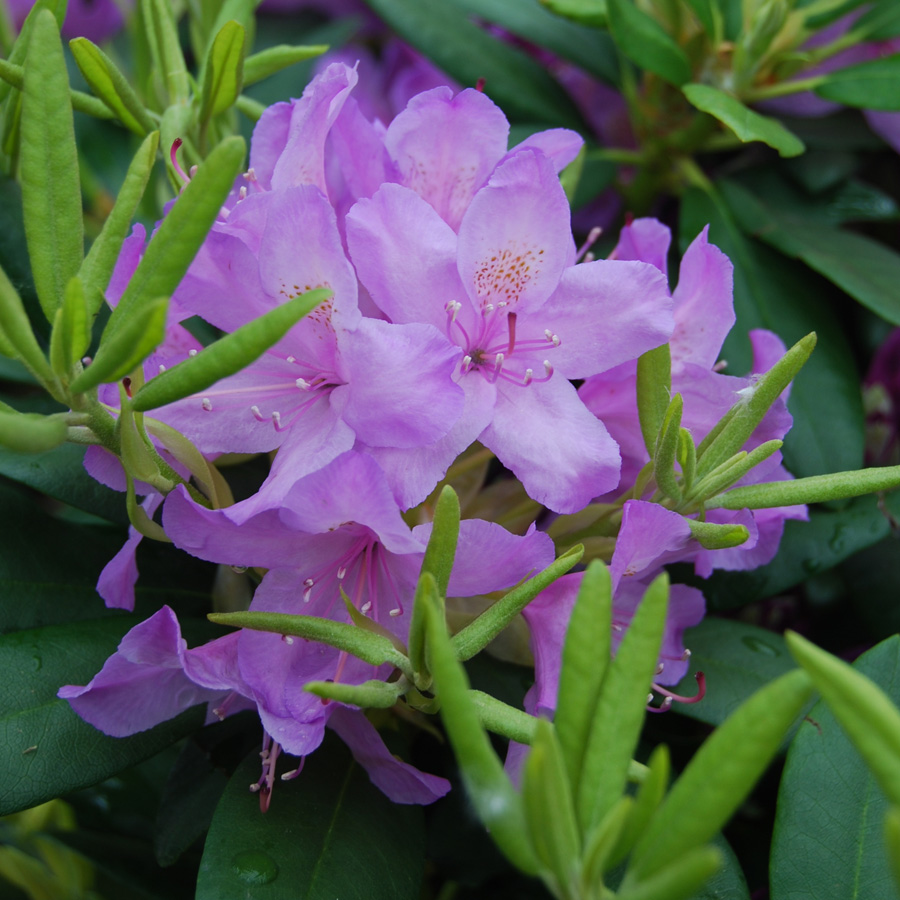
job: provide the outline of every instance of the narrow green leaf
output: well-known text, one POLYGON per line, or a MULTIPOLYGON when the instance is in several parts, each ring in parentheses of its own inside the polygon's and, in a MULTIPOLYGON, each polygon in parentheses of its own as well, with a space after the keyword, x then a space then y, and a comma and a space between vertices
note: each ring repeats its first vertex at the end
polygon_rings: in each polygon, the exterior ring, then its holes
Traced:
POLYGON ((147 135, 155 129, 153 120, 125 76, 101 49, 85 37, 79 37, 68 42, 73 56, 83 76, 93 91, 126 128, 141 136, 147 135))
POLYGON ((44 10, 34 23, 25 72, 22 105, 20 164, 25 229, 35 286, 45 315, 52 323, 57 308, 62 302, 66 286, 79 269, 83 258, 83 226, 78 164, 67 71, 56 21, 50 12, 44 10))
MULTIPOLYGON (((823 895, 832 900, 861 900, 865 897, 898 900, 900 894, 892 884, 882 835, 878 826, 890 804, 824 698, 812 708, 791 743, 780 785, 770 861, 770 881, 773 900, 814 900, 823 895)), ((900 698, 900 638, 893 637, 864 654, 853 665, 856 672, 876 680, 897 702, 900 698)))
POLYGON ((680 394, 675 394, 672 398, 663 420, 653 456, 655 478, 660 490, 673 500, 680 500, 682 492, 675 473, 675 463, 680 436, 683 400, 680 394))
POLYGON ((803 153, 805 149, 804 143, 775 119, 760 114, 750 109, 734 96, 709 85, 699 84, 687 84, 682 87, 682 91, 694 107, 713 116, 725 125, 743 142, 760 141, 777 150, 782 157, 792 157, 803 153))
POLYGON ((329 50, 327 45, 293 46, 281 44, 261 51, 245 58, 243 69, 243 83, 245 87, 256 83, 284 69, 303 61, 320 56, 329 50))
POLYGON ((864 494, 892 490, 900 486, 900 466, 891 466, 836 473, 781 482, 763 483, 735 488, 708 501, 705 506, 710 509, 719 508, 735 510, 745 508, 755 509, 823 502, 860 496, 864 494))
POLYGON ((714 846, 695 847, 686 852, 665 869, 655 871, 652 876, 617 893, 617 900, 690 900, 723 865, 723 854, 714 846))
POLYGON ((324 643, 352 654, 373 665, 381 665, 388 662, 410 675, 408 662, 387 638, 355 626, 317 617, 275 613, 236 612, 232 613, 214 613, 207 615, 210 621, 231 627, 251 629, 299 637, 324 643))
POLYGON ((9 633, 0 637, 0 667, 4 673, 0 688, 0 753, 5 761, 0 770, 0 815, 5 815, 101 781, 153 755, 202 724, 203 713, 197 708, 157 727, 128 738, 111 738, 80 719, 66 702, 55 695, 63 684, 85 684, 98 672, 126 631, 133 625, 132 616, 109 618, 9 633))
POLYGON ((520 709, 509 705, 489 694, 473 689, 468 694, 480 722, 487 730, 517 742, 530 745, 533 741, 538 719, 520 709))
POLYGON ((668 407, 671 394, 671 357, 669 345, 666 344, 640 355, 637 364, 637 404, 641 431, 645 445, 651 458, 655 452, 657 441, 668 407))
POLYGON ((583 24, 600 28, 605 27, 607 23, 607 0, 540 0, 543 4, 555 14, 583 24))
POLYGON ((544 589, 576 565, 582 557, 584 549, 580 544, 566 552, 543 571, 511 591, 483 612, 474 620, 454 635, 452 642, 458 659, 462 661, 470 659, 483 649, 492 640, 544 589))
POLYGON ((141 10, 143 19, 147 26, 147 37, 155 69, 163 81, 171 103, 184 103, 189 99, 190 91, 189 78, 177 31, 177 25, 171 5, 163 0, 141 0, 141 10))
POLYGON ((605 565, 600 560, 592 560, 584 574, 568 625, 563 649, 554 722, 570 783, 577 788, 580 778, 584 754, 594 715, 597 699, 611 656, 611 620, 612 596, 610 575, 605 565))
POLYGON ((104 339, 122 327, 135 309, 161 296, 170 296, 174 292, 216 218, 244 159, 245 145, 241 137, 230 137, 215 148, 193 177, 160 225, 159 229, 149 243, 143 256, 104 332, 104 339))
POLYGON ((644 881, 714 836, 743 801, 772 758, 812 692, 812 683, 804 672, 795 670, 766 685, 726 720, 702 745, 665 799, 635 848, 626 882, 644 881))
POLYGON ((76 362, 80 361, 90 345, 91 337, 91 329, 82 280, 77 274, 68 283, 62 304, 57 311, 51 336, 50 358, 53 368, 61 378, 66 378, 71 371, 76 362))
POLYGON ((524 765, 522 785, 522 795, 526 825, 536 855, 543 865, 553 875, 558 886, 557 896, 565 896, 577 881, 581 852, 581 841, 575 814, 572 792, 561 750, 552 725, 545 720, 538 720, 533 744, 524 765))
MULTIPOLYGON (((55 17, 59 28, 61 28, 65 17, 67 3, 60 0, 36 0, 23 23, 9 57, 8 62, 16 66, 21 67, 27 54, 34 23, 44 10, 49 10, 55 17)), ((0 102, 6 99, 10 92, 11 84, 0 82, 0 102)))
POLYGON ((131 372, 164 340, 168 305, 168 297, 163 297, 135 309, 126 324, 112 334, 105 333, 92 363, 71 382, 70 389, 76 393, 84 392, 102 383, 110 383, 118 380, 131 372))
POLYGON ((486 93, 501 106, 511 119, 577 128, 581 126, 581 117, 571 100, 540 63, 516 48, 494 37, 461 14, 460 7, 451 0, 367 0, 368 4, 385 23, 403 39, 422 52, 438 66, 462 84, 473 86, 483 77, 486 93))
POLYGON ((885 818, 885 837, 886 853, 890 866, 896 888, 900 891, 900 808, 893 806, 888 811, 885 818))
POLYGON ((792 346, 779 361, 756 381, 738 401, 726 425, 706 447, 703 441, 698 449, 698 474, 701 478, 741 449, 770 408, 791 382, 809 358, 816 344, 816 334, 811 333, 792 346))
MULTIPOLYGON (((468 696, 469 682, 451 643, 437 605, 437 587, 433 584, 434 602, 428 607, 426 628, 429 670, 434 674, 435 692, 441 703, 441 716, 459 765, 463 782, 479 816, 500 849, 517 868, 529 874, 536 874, 537 866, 524 824, 521 798, 515 791, 498 758, 468 696)), ((425 572, 423 579, 432 578, 425 572)))
POLYGON ((686 0, 687 4, 694 13, 706 33, 712 40, 717 41, 721 39, 722 17, 716 0, 686 0))
POLYGON ((369 708, 391 708, 403 693, 403 685, 397 682, 389 683, 378 680, 370 680, 359 684, 346 684, 322 681, 310 681, 304 685, 304 690, 322 698, 356 706, 362 709, 369 708))
POLYGON ((900 804, 900 712, 897 707, 874 682, 847 664, 817 647, 794 632, 788 632, 785 637, 791 653, 811 676, 817 688, 867 764, 892 803, 900 804))
MULTIPOLYGON (((750 452, 740 451, 714 469, 694 485, 690 492, 686 495, 680 508, 684 508, 694 500, 705 501, 740 480, 755 467, 778 451, 783 445, 782 440, 770 440, 756 447, 750 452)), ((730 417, 723 420, 723 427, 730 421, 730 417)))
POLYGON ((159 141, 159 132, 153 130, 143 141, 129 166, 112 210, 104 223, 101 233, 94 241, 81 267, 80 276, 86 288, 89 301, 89 311, 92 316, 96 315, 104 301, 104 294, 131 224, 143 196, 155 162, 159 141))
POLYGON ((692 536, 703 548, 711 550, 725 549, 739 546, 749 540, 749 532, 746 526, 741 525, 709 523, 687 518, 686 521, 690 528, 692 536))
POLYGON ((301 319, 331 296, 332 292, 327 289, 317 289, 297 296, 223 337, 191 357, 151 379, 134 396, 133 407, 137 412, 154 409, 201 392, 220 380, 237 372, 249 365, 275 344, 301 319))
POLYGON ((687 493, 691 492, 696 472, 696 460, 697 456, 696 447, 691 432, 684 428, 679 428, 677 459, 682 471, 682 482, 687 493))
POLYGON ((691 65, 684 51, 654 18, 641 10, 630 0, 607 0, 610 31, 617 45, 625 56, 642 68, 654 73, 675 86, 680 86, 691 79, 691 65))
POLYGON ((589 897, 591 891, 596 892, 601 883, 604 872, 616 865, 611 859, 611 854, 620 840, 627 819, 631 816, 634 803, 634 797, 626 795, 621 797, 617 803, 601 821, 587 834, 584 843, 581 883, 587 888, 589 897))
POLYGON ((21 298, 4 271, 0 268, 0 327, 6 340, 14 350, 16 356, 38 380, 45 384, 55 383, 55 376, 34 334, 21 298))
POLYGON ((839 69, 826 75, 823 82, 814 88, 815 93, 826 100, 860 108, 885 111, 900 111, 900 92, 896 89, 900 78, 900 54, 896 53, 891 55, 839 69))
POLYGON ((601 821, 618 801, 626 786, 629 765, 634 754, 644 719, 648 695, 658 662, 660 646, 665 625, 669 591, 668 576, 663 572, 649 586, 606 673, 596 705, 596 709, 585 752, 581 777, 577 792, 578 820, 584 832, 601 821))
POLYGON ((20 413, 0 410, 0 444, 19 453, 40 453, 48 451, 63 443, 67 437, 67 427, 63 416, 47 416, 31 413, 20 413))
POLYGON ((245 29, 237 22, 232 20, 225 23, 215 37, 210 48, 204 69, 201 98, 200 121, 205 123, 210 118, 230 108, 235 102, 240 94, 243 82, 243 67, 245 51, 245 29))

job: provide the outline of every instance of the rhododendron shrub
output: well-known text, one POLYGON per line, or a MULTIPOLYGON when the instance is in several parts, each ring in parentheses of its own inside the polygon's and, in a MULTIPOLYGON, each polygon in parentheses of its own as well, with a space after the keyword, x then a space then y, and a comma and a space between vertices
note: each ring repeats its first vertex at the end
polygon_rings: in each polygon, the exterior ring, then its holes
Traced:
POLYGON ((368 12, 313 4, 265 4, 280 17, 255 20, 253 2, 172 4, 148 0, 105 17, 111 34, 127 18, 129 30, 102 49, 86 31, 65 50, 59 27, 75 28, 79 6, 41 2, 3 38, 0 143, 11 225, 0 241, 0 489, 8 515, 0 549, 0 664, 5 675, 0 876, 28 896, 130 896, 127 873, 110 863, 109 838, 129 846, 136 872, 158 863, 161 896, 262 897, 279 889, 312 897, 547 896, 577 900, 736 896, 767 890, 754 847, 772 841, 771 897, 793 896, 790 860, 813 860, 811 878, 843 883, 831 822, 852 822, 862 795, 885 834, 862 851, 883 896, 891 896, 889 860, 898 854, 896 638, 883 641, 851 668, 787 629, 802 630, 851 658, 886 634, 895 604, 840 597, 852 550, 890 559, 900 471, 890 464, 891 341, 876 355, 867 380, 875 467, 862 469, 863 405, 855 366, 886 332, 854 307, 837 327, 826 278, 895 325, 900 317, 884 290, 897 264, 893 249, 838 225, 898 215, 888 195, 851 178, 854 142, 804 149, 789 125, 750 109, 788 110, 787 96, 815 90, 823 102, 853 106, 868 83, 876 109, 891 109, 892 56, 852 65, 895 38, 887 4, 847 11, 837 4, 677 4, 666 12, 619 0, 595 12, 553 2, 535 10, 374 0, 368 12), (725 827, 789 741, 775 830, 753 845, 725 827), (267 77, 306 63, 288 95, 268 96, 267 77), (348 39, 356 22, 368 44, 324 50, 322 34, 348 39), (802 814, 808 795, 827 808, 826 823, 802 814), (821 786, 839 768, 852 797, 821 786), (828 250, 842 240, 859 259, 845 265, 828 250), (72 840, 40 834, 55 822, 72 840), (115 198, 105 185, 120 161, 115 198))

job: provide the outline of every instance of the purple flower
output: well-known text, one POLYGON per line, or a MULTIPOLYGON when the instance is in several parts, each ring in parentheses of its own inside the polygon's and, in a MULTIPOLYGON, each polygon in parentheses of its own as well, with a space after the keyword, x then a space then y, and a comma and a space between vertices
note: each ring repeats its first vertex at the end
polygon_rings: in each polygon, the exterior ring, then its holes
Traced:
MULTIPOLYGON (((95 42, 104 41, 120 30, 124 23, 122 8, 134 6, 129 0, 69 0, 62 31, 63 36, 67 38, 86 37, 95 42)), ((20 28, 34 4, 33 0, 6 0, 16 28, 20 28)))
POLYGON ((877 350, 865 378, 865 391, 867 414, 867 454, 871 465, 895 464, 900 440, 900 329, 894 329, 877 350))
MULTIPOLYGON (((533 498, 559 512, 573 512, 618 482, 619 453, 602 424, 589 415, 567 379, 580 378, 614 367, 667 340, 672 324, 664 282, 655 268, 642 263, 601 261, 576 265, 567 200, 548 157, 534 149, 520 151, 503 162, 467 205, 457 234, 417 192, 399 185, 383 185, 371 200, 360 201, 347 216, 348 242, 357 273, 382 311, 395 323, 424 322, 439 328, 463 350, 457 378, 467 397, 463 414, 448 435, 417 454, 415 472, 404 470, 407 485, 415 484, 419 493, 430 489, 453 459, 476 438, 490 448, 515 473, 533 498)), ((393 452, 375 451, 390 479, 401 462, 393 452)))

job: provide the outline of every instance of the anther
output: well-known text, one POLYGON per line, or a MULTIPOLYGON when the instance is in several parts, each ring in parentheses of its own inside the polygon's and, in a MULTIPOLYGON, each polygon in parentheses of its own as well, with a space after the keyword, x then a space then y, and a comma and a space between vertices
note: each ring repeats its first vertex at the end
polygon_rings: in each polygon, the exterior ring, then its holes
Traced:
POLYGON ((397 617, 401 615, 402 613, 402 609, 398 608, 394 608, 389 611, 389 615, 392 617, 397 617))
POLYGON ((471 355, 465 355, 462 361, 462 373, 464 374, 468 373, 473 361, 471 355))
POLYGON ((83 366, 86 367, 90 366, 92 362, 92 358, 89 356, 84 356, 81 361, 83 366))
POLYGON ((291 364, 292 364, 296 362, 296 358, 293 356, 288 356, 285 361, 291 364))
POLYGON ((199 351, 195 348, 193 348, 189 350, 189 356, 191 357, 195 357, 199 351))
POLYGON ((284 430, 282 428, 280 412, 278 411, 272 411, 271 418, 276 431, 284 430))
POLYGON ((295 382, 297 388, 306 391, 310 390, 311 386, 309 382, 302 378, 297 378, 295 382))
POLYGON ((367 601, 361 606, 360 611, 364 614, 368 614, 372 607, 372 601, 367 601))
POLYGON ((252 166, 247 171, 247 172, 243 174, 243 178, 247 181, 253 183, 257 181, 255 170, 252 166))
POLYGON ((282 641, 288 645, 294 645, 294 639, 291 635, 282 634, 282 641))
POLYGON ((158 374, 163 374, 166 370, 166 366, 163 364, 159 364, 158 369, 158 374))
POLYGON ((544 333, 547 340, 549 342, 555 347, 557 347, 560 345, 560 341, 559 336, 547 329, 545 329, 544 333))
POLYGON ((311 592, 312 588, 314 585, 314 580, 311 578, 306 578, 303 583, 304 587, 303 598, 304 603, 310 602, 311 592))
POLYGON ((337 571, 337 578, 339 581, 343 580, 346 575, 347 571, 346 567, 342 566, 337 571))
POLYGON ((483 313, 489 314, 494 311, 494 305, 490 303, 486 303, 483 308, 483 313))
POLYGON ((212 403, 209 398, 203 398, 201 403, 202 407, 205 411, 212 411, 212 403))
POLYGON ((253 415, 258 421, 263 422, 267 421, 266 417, 263 417, 259 409, 256 405, 251 406, 251 411, 253 415))
POLYGON ((238 197, 239 201, 245 200, 248 195, 248 191, 246 185, 244 185, 240 188, 238 197))

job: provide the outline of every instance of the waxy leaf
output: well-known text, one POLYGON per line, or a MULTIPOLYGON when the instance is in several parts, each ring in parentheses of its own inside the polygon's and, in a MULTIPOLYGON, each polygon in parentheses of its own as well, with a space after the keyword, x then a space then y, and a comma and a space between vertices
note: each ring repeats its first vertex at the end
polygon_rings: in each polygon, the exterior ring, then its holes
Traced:
POLYGON ((713 116, 724 124, 743 142, 760 141, 777 150, 782 157, 797 156, 805 151, 804 143, 789 131, 777 120, 752 111, 734 96, 709 85, 691 83, 683 86, 682 91, 694 107, 713 116))
POLYGON ((68 431, 64 416, 60 415, 45 416, 38 414, 0 410, 0 445, 19 453, 43 453, 61 444, 66 440, 68 431))
POLYGON ((556 14, 584 24, 601 28, 607 24, 607 0, 540 0, 543 4, 556 14))
POLYGON ((665 415, 659 432, 653 457, 654 467, 654 474, 657 484, 662 492, 674 500, 680 500, 682 493, 675 474, 675 463, 680 437, 683 400, 680 394, 674 394, 665 415))
POLYGON ((283 44, 271 47, 249 56, 244 60, 243 71, 243 83, 244 87, 254 84, 282 70, 300 62, 320 56, 328 50, 328 45, 292 46, 283 44))
POLYGON ((567 629, 563 649, 554 722, 570 783, 577 786, 580 777, 585 750, 590 732, 599 691, 608 666, 611 654, 611 619, 612 595, 609 571, 601 561, 593 559, 585 571, 567 629))
POLYGON ((721 851, 711 845, 688 850, 668 866, 639 883, 622 889, 617 895, 618 900, 689 900, 697 895, 698 890, 722 867, 723 859, 721 851))
POLYGON ((523 820, 522 800, 513 787, 480 722, 468 694, 469 682, 451 644, 441 612, 436 585, 426 572, 422 579, 432 581, 432 598, 427 610, 427 645, 429 669, 434 675, 436 697, 440 698, 442 719, 459 765, 463 782, 479 816, 500 849, 518 869, 533 875, 538 869, 523 820))
POLYGON ((55 375, 37 341, 21 298, 4 271, 0 268, 0 326, 4 339, 14 351, 16 356, 37 379, 46 385, 55 383, 55 375))
POLYGON ((795 670, 766 685, 726 720, 701 746, 669 793, 636 846, 622 892, 633 883, 644 882, 695 848, 709 841, 722 827, 745 798, 772 758, 812 692, 812 683, 804 672, 795 670))
POLYGON ((88 313, 83 283, 77 274, 68 283, 61 306, 57 310, 51 336, 50 357, 53 368, 61 378, 67 378, 76 362, 80 361, 90 345, 91 337, 91 321, 88 313))
POLYGON ((454 635, 452 642, 458 659, 462 661, 470 659, 483 649, 492 640, 543 590, 551 583, 574 567, 581 559, 585 548, 577 544, 540 573, 512 590, 485 610, 474 620, 454 635))
POLYGON ((642 68, 657 75, 678 87, 691 79, 691 65, 684 51, 654 18, 644 12, 631 0, 607 0, 609 27, 617 46, 625 56, 642 68))
MULTIPOLYGON (((885 849, 881 824, 891 804, 837 718, 824 693, 823 700, 815 705, 792 741, 780 786, 770 862, 772 900, 816 900, 824 895, 833 900, 862 900, 869 897, 896 900, 900 895, 890 875, 890 852, 885 849)), ((862 655, 849 670, 857 679, 872 678, 897 703, 900 699, 900 638, 895 636, 862 655)), ((878 721, 869 722, 864 713, 858 719, 867 721, 866 730, 878 730, 878 721)), ((824 661, 828 655, 816 649, 815 656, 824 661)), ((834 671, 846 665, 833 660, 834 671)))
POLYGON ((148 40, 154 67, 162 79, 171 103, 182 103, 188 100, 190 93, 189 77, 181 48, 173 9, 169 3, 164 0, 141 0, 141 12, 143 20, 147 27, 146 35, 148 40))
POLYGON ((579 823, 584 832, 601 821, 618 801, 626 786, 629 767, 638 741, 653 677, 656 670, 666 617, 669 591, 668 577, 664 572, 652 582, 634 616, 611 663, 607 666, 584 754, 581 776, 577 783, 576 798, 579 823))
POLYGON ((83 258, 83 236, 82 209, 77 155, 67 72, 57 24, 52 14, 45 10, 36 19, 32 33, 26 66, 22 100, 20 163, 25 229, 35 286, 45 315, 52 323, 57 308, 62 302, 66 285, 79 269, 83 258))
MULTIPOLYGON (((35 22, 44 10, 49 10, 54 16, 57 22, 58 28, 62 28, 67 8, 66 0, 36 0, 24 21, 9 56, 8 62, 19 67, 23 64, 30 43, 32 31, 35 22)), ((0 102, 6 99, 10 92, 10 82, 0 82, 0 102)))
POLYGON ((739 546, 747 541, 749 537, 749 530, 744 525, 710 523, 692 519, 685 519, 691 531, 691 537, 706 549, 711 550, 725 549, 739 546))
POLYGON ((648 453, 652 458, 656 450, 656 443, 669 405, 671 392, 671 355, 669 345, 665 344, 641 355, 638 360, 636 385, 638 411, 641 431, 648 453))
POLYGON ((885 818, 885 840, 887 855, 896 887, 900 890, 900 808, 893 806, 888 811, 885 818))
POLYGON ((81 266, 80 275, 87 291, 88 307, 91 316, 96 315, 104 302, 104 294, 131 224, 143 196, 153 168, 159 143, 159 133, 155 131, 149 134, 138 149, 128 169, 112 210, 104 223, 101 233, 94 241, 81 266))
POLYGON ((99 670, 133 622, 130 615, 16 632, 0 636, 0 667, 4 673, 0 689, 0 753, 6 762, 0 771, 0 815, 6 815, 103 780, 155 754, 199 726, 203 717, 200 709, 192 710, 155 728, 127 738, 110 738, 79 718, 66 701, 55 696, 63 684, 86 684, 99 670))
POLYGON ((212 42, 206 61, 202 84, 200 122, 206 122, 211 117, 227 110, 234 104, 241 91, 243 80, 243 66, 245 50, 245 29, 237 22, 233 20, 225 23, 212 42))
POLYGON ((378 680, 370 680, 360 684, 348 684, 320 681, 312 681, 303 686, 305 690, 317 696, 361 708, 390 708, 395 704, 403 692, 403 686, 398 683, 388 683, 378 680))
POLYGON ((824 99, 850 106, 866 109, 889 111, 900 111, 900 91, 896 88, 900 82, 900 54, 895 54, 839 69, 828 74, 822 82, 814 88, 815 93, 824 99))
POLYGON ((230 137, 217 146, 188 183, 149 243, 104 332, 104 338, 122 327, 134 309, 159 297, 171 295, 177 287, 215 220, 231 188, 244 158, 245 146, 241 137, 230 137))
POLYGON ((85 37, 78 37, 69 42, 73 56, 85 80, 94 92, 125 127, 142 137, 155 129, 153 120, 127 79, 101 49, 85 37))
POLYGON ((203 391, 220 380, 239 371, 249 365, 280 340, 302 318, 331 296, 329 289, 318 289, 297 296, 225 336, 184 361, 154 377, 135 394, 133 408, 137 411, 151 410, 203 391))
POLYGON ((251 752, 230 780, 214 814, 200 866, 196 895, 197 900, 221 900, 231 897, 247 900, 336 900, 418 900, 424 865, 426 831, 421 806, 394 804, 375 787, 339 741, 327 736, 323 746, 307 758, 301 775, 289 782, 277 783, 269 811, 261 815, 258 796, 247 789, 260 775, 259 753, 251 752))
POLYGON ((168 297, 161 297, 134 310, 128 320, 115 332, 105 331, 95 357, 91 364, 71 382, 70 388, 74 392, 84 392, 102 383, 114 382, 132 372, 165 338, 168 297))

